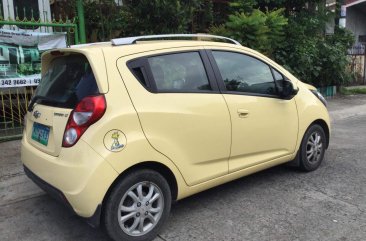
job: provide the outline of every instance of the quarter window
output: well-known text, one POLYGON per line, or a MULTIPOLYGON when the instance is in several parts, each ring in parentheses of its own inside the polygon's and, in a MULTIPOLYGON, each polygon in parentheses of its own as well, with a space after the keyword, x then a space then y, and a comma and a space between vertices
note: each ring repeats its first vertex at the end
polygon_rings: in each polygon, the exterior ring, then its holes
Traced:
POLYGON ((272 73, 270 68, 268 65, 257 59, 243 54, 231 52, 217 51, 212 51, 212 53, 216 62, 226 87, 227 91, 243 92, 250 93, 270 95, 276 95, 277 93, 272 73))
POLYGON ((199 52, 189 52, 187 53, 180 53, 157 56, 148 58, 148 62, 151 68, 152 74, 156 85, 157 91, 166 92, 187 92, 208 91, 212 90, 202 61, 199 52))
POLYGON ((147 87, 147 83, 145 77, 144 71, 144 67, 134 67, 136 68, 132 68, 132 70, 135 76, 143 86, 147 87))

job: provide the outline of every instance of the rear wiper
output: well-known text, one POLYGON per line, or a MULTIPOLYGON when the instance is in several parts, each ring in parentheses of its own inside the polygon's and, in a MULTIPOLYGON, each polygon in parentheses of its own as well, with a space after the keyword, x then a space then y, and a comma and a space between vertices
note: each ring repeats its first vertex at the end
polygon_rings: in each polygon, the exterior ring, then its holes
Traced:
POLYGON ((60 103, 51 98, 43 96, 37 95, 33 97, 30 102, 28 106, 28 112, 32 112, 33 110, 34 104, 37 102, 35 101, 41 100, 45 100, 52 103, 60 103))

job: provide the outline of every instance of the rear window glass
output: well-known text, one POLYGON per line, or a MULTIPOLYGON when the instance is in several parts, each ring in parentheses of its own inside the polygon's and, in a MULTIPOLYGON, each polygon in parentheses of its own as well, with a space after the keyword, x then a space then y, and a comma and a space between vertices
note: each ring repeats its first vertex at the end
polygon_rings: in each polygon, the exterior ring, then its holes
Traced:
POLYGON ((87 96, 98 94, 98 89, 94 74, 86 57, 79 54, 72 54, 72 55, 55 58, 51 63, 46 73, 42 76, 40 84, 37 88, 34 96, 35 102, 57 107, 70 108, 74 108, 80 100, 87 96))

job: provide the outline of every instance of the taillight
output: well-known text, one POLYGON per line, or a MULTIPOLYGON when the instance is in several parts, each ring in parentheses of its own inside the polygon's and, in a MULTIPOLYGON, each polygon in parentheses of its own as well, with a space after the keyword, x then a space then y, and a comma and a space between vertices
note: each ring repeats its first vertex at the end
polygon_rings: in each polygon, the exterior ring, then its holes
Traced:
POLYGON ((64 133, 63 142, 62 147, 70 147, 74 145, 88 128, 91 125, 96 122, 104 115, 106 108, 106 103, 104 95, 99 95, 97 96, 88 96, 84 98, 78 103, 76 107, 71 113, 64 133))

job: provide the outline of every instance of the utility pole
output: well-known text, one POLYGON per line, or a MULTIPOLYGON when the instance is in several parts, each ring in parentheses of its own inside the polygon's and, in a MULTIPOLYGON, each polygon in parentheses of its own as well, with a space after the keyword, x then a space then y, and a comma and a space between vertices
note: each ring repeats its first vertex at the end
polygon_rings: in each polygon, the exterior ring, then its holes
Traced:
POLYGON ((78 17, 78 27, 79 31, 80 41, 81 44, 86 43, 85 23, 84 12, 83 0, 76 0, 76 4, 78 17))

